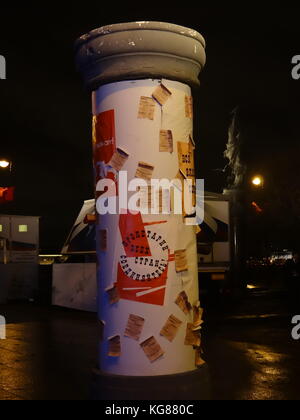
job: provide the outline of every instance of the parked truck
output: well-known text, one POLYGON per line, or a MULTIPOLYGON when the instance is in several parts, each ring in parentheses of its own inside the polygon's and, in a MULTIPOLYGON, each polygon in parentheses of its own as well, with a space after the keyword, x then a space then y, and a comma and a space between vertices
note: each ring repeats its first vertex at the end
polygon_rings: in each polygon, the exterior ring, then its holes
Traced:
MULTIPOLYGON (((94 261, 96 256, 95 209, 95 200, 89 200, 84 202, 81 210, 74 224, 61 253, 70 257, 67 264, 55 264, 53 268, 53 303, 60 306, 65 306, 78 309, 96 308, 96 267, 94 261)), ((230 195, 205 192, 204 221, 200 227, 200 232, 197 236, 199 280, 201 294, 219 292, 223 290, 230 277, 232 246, 230 223, 230 195)))
POLYGON ((232 264, 231 265, 233 249, 231 223, 231 204, 230 195, 226 194, 218 194, 209 192, 205 192, 204 217, 204 221, 200 227, 201 231, 197 236, 199 281, 201 293, 210 292, 221 292, 228 284, 229 286, 232 264))

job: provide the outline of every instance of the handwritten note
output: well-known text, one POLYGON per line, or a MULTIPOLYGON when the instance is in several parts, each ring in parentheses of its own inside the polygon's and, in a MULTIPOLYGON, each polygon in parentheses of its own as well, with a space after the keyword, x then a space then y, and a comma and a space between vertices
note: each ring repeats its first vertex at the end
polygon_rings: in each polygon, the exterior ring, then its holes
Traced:
POLYGON ((167 152, 172 153, 173 153, 173 135, 171 130, 160 130, 160 144, 159 151, 163 153, 167 152))
POLYGON ((168 319, 166 323, 160 333, 161 336, 165 337, 168 341, 173 342, 176 337, 177 334, 181 325, 182 325, 182 321, 181 321, 173 315, 171 315, 168 319))
POLYGON ((159 344, 155 338, 156 337, 151 337, 145 341, 141 344, 141 347, 148 358, 152 363, 156 361, 161 358, 164 354, 164 352, 159 344))
POLYGON ((128 154, 123 150, 119 148, 118 147, 108 165, 115 169, 117 171, 121 171, 121 170, 125 164, 129 157, 129 154, 128 154))
POLYGON ((193 119, 193 97, 191 96, 187 96, 186 94, 185 99, 185 112, 186 118, 193 119))
POLYGON ((135 176, 137 178, 143 179, 147 181, 151 181, 154 169, 154 168, 155 167, 150 164, 143 162, 139 162, 137 170, 135 176))
POLYGON ((167 101, 168 101, 172 94, 172 92, 167 89, 163 84, 160 84, 154 92, 152 96, 161 106, 165 105, 167 101))
POLYGON ((188 299, 188 297, 185 291, 184 291, 180 293, 175 302, 178 307, 187 315, 191 312, 192 308, 192 306, 190 303, 188 299))
POLYGON ((179 273, 188 271, 188 263, 187 259, 186 250, 178 250, 176 251, 175 252, 175 260, 176 272, 179 273))
POLYGON ((140 100, 138 115, 138 118, 141 119, 148 119, 153 121, 154 120, 155 108, 155 102, 153 98, 147 97, 142 96, 140 100))
POLYGON ((145 319, 141 317, 134 315, 130 314, 125 332, 125 336, 133 339, 139 342, 142 332, 145 322, 145 319))

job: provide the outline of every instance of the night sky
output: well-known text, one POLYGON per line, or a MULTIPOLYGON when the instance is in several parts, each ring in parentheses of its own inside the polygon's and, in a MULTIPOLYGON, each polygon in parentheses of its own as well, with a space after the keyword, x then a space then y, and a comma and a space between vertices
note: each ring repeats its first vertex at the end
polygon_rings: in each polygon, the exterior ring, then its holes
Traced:
POLYGON ((15 204, 7 208, 1 207, 0 212, 9 211, 20 214, 41 216, 41 244, 44 251, 60 251, 66 236, 84 200, 93 197, 93 186, 91 162, 90 98, 84 90, 80 75, 75 72, 73 43, 81 35, 97 27, 114 23, 141 20, 155 20, 171 22, 190 27, 202 33, 207 40, 207 65, 201 76, 201 89, 196 94, 195 136, 198 146, 197 152, 198 174, 206 179, 206 189, 221 192, 226 182, 226 177, 214 169, 224 168, 227 163, 223 156, 227 140, 231 111, 238 105, 243 111, 243 121, 247 144, 245 159, 250 165, 264 162, 263 156, 295 156, 299 142, 299 127, 300 81, 294 81, 291 76, 292 57, 300 53, 300 35, 299 14, 296 8, 287 6, 287 2, 273 3, 263 9, 260 3, 251 2, 228 8, 212 2, 199 2, 200 6, 193 6, 191 2, 186 2, 186 7, 159 5, 148 7, 141 2, 139 6, 104 6, 104 2, 87 2, 64 9, 46 4, 42 9, 26 6, 1 6, 0 35, 0 54, 7 58, 7 80, 0 80, 0 156, 8 156, 14 161, 13 181, 17 188, 15 204))

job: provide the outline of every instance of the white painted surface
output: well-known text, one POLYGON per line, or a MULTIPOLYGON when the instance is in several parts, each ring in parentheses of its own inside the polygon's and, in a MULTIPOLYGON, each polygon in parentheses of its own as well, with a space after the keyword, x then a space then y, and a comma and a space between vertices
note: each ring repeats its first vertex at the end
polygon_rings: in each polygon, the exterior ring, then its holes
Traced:
MULTIPOLYGON (((108 229, 108 252, 98 252, 100 263, 98 273, 99 299, 99 319, 105 321, 104 340, 100 348, 100 367, 105 373, 133 376, 152 376, 182 373, 195 370, 195 351, 192 346, 184 345, 187 323, 192 321, 192 315, 186 316, 174 302, 181 291, 186 291, 191 304, 196 304, 198 297, 197 255, 195 229, 185 225, 182 216, 151 216, 142 216, 145 223, 167 220, 165 225, 157 225, 153 228, 165 239, 172 253, 176 250, 186 249, 189 268, 187 273, 177 274, 175 270, 175 262, 170 262, 164 305, 162 306, 121 299, 118 304, 110 305, 105 290, 117 282, 118 276, 117 270, 120 256, 125 255, 119 228, 119 216, 102 216, 98 229, 108 229), (124 336, 127 321, 130 314, 141 316, 146 320, 141 339, 137 342, 124 336), (140 346, 142 342, 152 336, 153 335, 165 352, 165 356, 153 363, 148 360, 140 346), (179 318, 183 323, 176 338, 172 344, 160 335, 160 331, 171 314, 179 318), (121 335, 122 355, 118 358, 108 357, 108 338, 116 335, 121 335)), ((139 162, 142 161, 156 166, 152 178, 161 179, 174 179, 179 171, 179 163, 177 149, 177 142, 189 142, 189 137, 193 132, 192 119, 185 117, 185 95, 191 96, 191 89, 182 83, 166 80, 161 81, 172 92, 172 96, 163 108, 156 102, 154 121, 138 118, 139 103, 141 96, 150 97, 159 84, 160 80, 142 80, 109 84, 99 88, 93 95, 93 111, 94 115, 111 110, 115 110, 116 128, 116 146, 125 149, 130 156, 123 169, 128 172, 128 180, 133 179, 139 162), (172 130, 174 141, 174 153, 159 153, 159 133, 161 129, 172 130)), ((136 281, 137 287, 146 285, 136 281)), ((152 253, 158 252, 154 247, 152 253)))

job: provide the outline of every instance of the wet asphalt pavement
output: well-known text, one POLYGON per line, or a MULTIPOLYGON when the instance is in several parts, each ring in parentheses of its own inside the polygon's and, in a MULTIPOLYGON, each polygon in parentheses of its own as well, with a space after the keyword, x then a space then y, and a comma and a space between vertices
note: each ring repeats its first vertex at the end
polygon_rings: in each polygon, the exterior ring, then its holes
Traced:
POLYGON ((207 327, 208 332, 205 341, 205 347, 206 359, 210 367, 213 390, 213 398, 219 400, 300 400, 300 342, 292 340, 292 313, 286 304, 286 296, 279 293, 258 292, 245 300, 236 313, 214 322, 207 327))
MULTIPOLYGON (((261 291, 250 291, 238 304, 234 304, 229 311, 214 313, 208 318, 203 338, 205 351, 205 356, 210 368, 212 387, 213 400, 300 400, 300 342, 293 340, 291 336, 291 320, 294 313, 290 309, 286 294, 279 291, 261 291)), ((7 318, 7 340, 0 340, 0 400, 89 400, 89 388, 91 372, 95 365, 98 334, 95 319, 96 315, 48 307, 40 307, 28 304, 0 305, 0 314, 7 318)))

